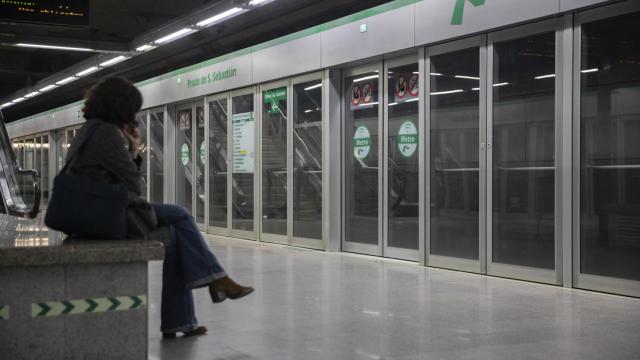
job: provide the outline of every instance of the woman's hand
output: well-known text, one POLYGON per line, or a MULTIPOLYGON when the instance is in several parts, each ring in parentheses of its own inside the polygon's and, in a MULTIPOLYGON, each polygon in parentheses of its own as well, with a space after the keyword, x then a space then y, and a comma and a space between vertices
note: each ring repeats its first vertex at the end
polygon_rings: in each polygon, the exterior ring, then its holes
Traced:
POLYGON ((123 133, 129 142, 129 151, 133 159, 137 158, 140 152, 140 146, 142 142, 141 134, 138 128, 127 125, 126 124, 123 130, 123 133))

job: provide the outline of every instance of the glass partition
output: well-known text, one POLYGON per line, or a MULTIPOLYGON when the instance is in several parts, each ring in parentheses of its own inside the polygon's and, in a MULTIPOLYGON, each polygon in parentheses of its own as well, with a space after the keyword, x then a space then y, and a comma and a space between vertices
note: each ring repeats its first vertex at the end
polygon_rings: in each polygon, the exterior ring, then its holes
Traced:
POLYGON ((197 223, 203 225, 205 217, 205 201, 206 197, 205 190, 205 178, 206 174, 205 169, 205 164, 207 155, 206 151, 205 124, 204 107, 200 106, 196 106, 195 110, 196 112, 196 125, 195 133, 196 141, 194 142, 195 146, 193 150, 195 153, 195 163, 196 165, 194 169, 195 172, 194 181, 196 185, 196 192, 195 196, 196 200, 195 218, 197 223))
POLYGON ((262 170, 261 174, 262 180, 262 232, 268 234, 287 235, 287 210, 288 206, 287 193, 287 107, 287 86, 262 91, 262 109, 261 162, 262 170))
POLYGON ((41 176, 42 200, 45 205, 48 203, 50 187, 49 180, 49 150, 50 144, 48 135, 44 135, 42 138, 41 159, 42 159, 41 176))
POLYGON ((232 181, 232 229, 254 232, 254 184, 255 162, 255 130, 254 107, 254 96, 251 92, 250 94, 235 96, 232 99, 232 134, 233 158, 232 162, 233 168, 232 181))
POLYGON ((142 196, 146 199, 147 191, 146 187, 148 186, 149 180, 147 170, 147 158, 148 154, 147 133, 147 115, 145 111, 136 115, 136 120, 138 124, 138 128, 141 136, 140 153, 142 160, 140 168, 140 172, 144 180, 145 187, 143 190, 142 196))
POLYGON ((193 167, 192 160, 192 115, 192 107, 184 109, 179 109, 177 113, 176 150, 177 154, 176 175, 175 173, 176 183, 175 194, 176 204, 181 205, 191 212, 193 211, 192 191, 193 187, 192 182, 193 177, 192 172, 193 167))
POLYGON ((151 201, 158 203, 164 203, 164 116, 164 111, 155 111, 151 110, 149 118, 150 120, 149 127, 150 135, 149 137, 150 165, 149 184, 151 201))
POLYGON ((419 80, 418 63, 388 68, 387 84, 388 99, 387 114, 388 124, 387 141, 388 157, 387 161, 388 183, 387 195, 388 203, 388 212, 387 247, 418 250, 419 246, 419 143, 418 123, 419 107, 419 80))
MULTIPOLYGON (((629 14, 582 25, 580 44, 581 49, 580 62, 580 217, 579 223, 580 243, 580 260, 580 273, 638 281, 640 277, 640 143, 640 63, 640 34, 639 30, 640 12, 629 14)), ((628 292, 631 286, 622 285, 628 292)))
POLYGON ((322 197, 323 193, 322 180, 322 82, 320 79, 293 85, 293 177, 293 236, 302 238, 315 239, 322 239, 322 197))
POLYGON ((346 77, 345 82, 344 111, 346 149, 344 153, 345 159, 345 184, 344 194, 346 202, 345 215, 345 240, 347 244, 352 243, 379 246, 379 190, 379 139, 380 116, 379 105, 379 71, 373 71, 346 77))
POLYGON ((223 228, 227 228, 228 218, 227 184, 228 172, 228 131, 227 127, 228 121, 228 99, 226 97, 209 101, 209 226, 223 228))
POLYGON ((554 269, 555 261, 555 92, 555 32, 550 32, 493 44, 493 70, 492 167, 492 262, 547 269, 554 269))
POLYGON ((479 138, 480 116, 480 63, 479 48, 471 48, 430 57, 430 82, 429 86, 430 98, 430 190, 430 254, 475 260, 479 260, 479 177, 480 171, 479 138))

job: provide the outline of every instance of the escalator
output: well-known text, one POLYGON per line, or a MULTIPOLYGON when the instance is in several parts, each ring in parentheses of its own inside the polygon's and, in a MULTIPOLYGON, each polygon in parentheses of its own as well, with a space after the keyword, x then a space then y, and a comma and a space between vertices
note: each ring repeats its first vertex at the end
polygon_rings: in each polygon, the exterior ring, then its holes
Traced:
POLYGON ((0 110, 0 143, 1 147, 0 156, 0 194, 2 198, 0 205, 0 211, 5 214, 22 218, 28 218, 32 219, 37 217, 40 206, 41 194, 39 180, 39 173, 35 170, 23 170, 16 161, 16 157, 11 144, 4 119, 0 110))

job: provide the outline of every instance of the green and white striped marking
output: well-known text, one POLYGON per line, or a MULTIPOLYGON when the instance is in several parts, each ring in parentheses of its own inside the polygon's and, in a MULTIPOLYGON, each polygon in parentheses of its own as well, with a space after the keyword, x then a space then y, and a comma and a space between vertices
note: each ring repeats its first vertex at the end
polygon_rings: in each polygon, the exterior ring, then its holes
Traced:
POLYGON ((82 299, 59 301, 36 303, 32 303, 31 308, 31 313, 32 317, 51 317, 71 314, 102 313, 110 311, 120 311, 145 308, 147 304, 147 295, 139 295, 137 296, 128 296, 82 299))
POLYGON ((7 305, 3 305, 5 306, 0 306, 0 320, 9 320, 10 318, 10 307, 7 305))

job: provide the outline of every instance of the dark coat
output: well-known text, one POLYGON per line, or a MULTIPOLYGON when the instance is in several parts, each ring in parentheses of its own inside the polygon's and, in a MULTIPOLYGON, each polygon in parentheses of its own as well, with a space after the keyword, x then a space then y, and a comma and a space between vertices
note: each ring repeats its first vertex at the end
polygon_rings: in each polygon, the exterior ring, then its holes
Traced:
POLYGON ((83 175, 91 177, 94 181, 123 184, 128 188, 129 204, 127 215, 127 238, 147 238, 157 225, 157 221, 153 209, 142 196, 145 188, 144 180, 140 171, 141 158, 133 159, 128 149, 129 144, 127 139, 119 128, 113 124, 95 119, 90 119, 79 130, 71 144, 67 156, 67 161, 73 160, 66 172, 71 175, 83 175), (90 137, 84 146, 79 151, 77 150, 91 132, 90 137))

